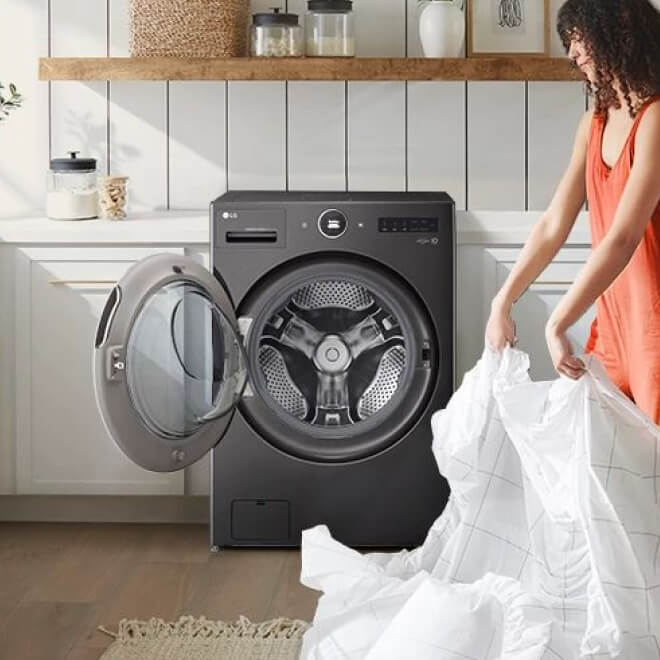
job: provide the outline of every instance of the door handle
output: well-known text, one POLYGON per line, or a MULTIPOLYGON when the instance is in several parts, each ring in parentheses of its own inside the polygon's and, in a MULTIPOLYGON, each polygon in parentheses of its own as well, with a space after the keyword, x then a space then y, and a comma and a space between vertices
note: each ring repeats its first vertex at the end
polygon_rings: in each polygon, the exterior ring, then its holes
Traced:
POLYGON ((121 300, 121 288, 116 284, 107 300, 100 318, 95 339, 95 346, 98 350, 107 340, 111 324, 121 300))

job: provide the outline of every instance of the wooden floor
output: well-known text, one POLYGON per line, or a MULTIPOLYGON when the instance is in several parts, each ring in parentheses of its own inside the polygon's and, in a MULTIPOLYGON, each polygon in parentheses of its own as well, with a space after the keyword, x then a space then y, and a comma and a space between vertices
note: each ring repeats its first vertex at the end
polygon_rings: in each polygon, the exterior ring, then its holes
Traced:
POLYGON ((111 525, 0 523, 0 659, 5 660, 96 660, 112 640, 96 629, 99 623, 113 629, 121 618, 148 618, 154 616, 170 620, 186 614, 233 621, 241 614, 255 621, 281 616, 311 620, 319 593, 299 585, 300 553, 294 550, 262 549, 223 550, 217 554, 210 554, 207 527, 194 525, 111 525))

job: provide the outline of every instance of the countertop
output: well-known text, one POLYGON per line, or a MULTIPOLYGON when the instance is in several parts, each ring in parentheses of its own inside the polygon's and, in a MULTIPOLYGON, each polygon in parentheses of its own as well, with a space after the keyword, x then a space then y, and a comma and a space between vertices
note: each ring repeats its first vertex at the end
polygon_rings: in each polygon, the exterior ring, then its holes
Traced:
MULTIPOLYGON (((99 220, 73 221, 55 221, 42 217, 34 217, 0 220, 0 243, 15 244, 74 244, 101 245, 107 244, 164 245, 201 245, 209 243, 209 221, 207 213, 199 211, 162 211, 135 215, 121 221, 99 220)), ((521 244, 525 242, 533 225, 540 216, 541 212, 477 211, 456 211, 457 244, 521 244)), ((578 218, 567 243, 574 245, 590 245, 587 213, 583 211, 578 218)))
POLYGON ((99 219, 79 221, 57 221, 42 217, 35 217, 0 220, 0 242, 20 244, 207 244, 209 240, 209 218, 207 213, 199 212, 170 212, 164 211, 134 215, 124 220, 103 220, 99 219))

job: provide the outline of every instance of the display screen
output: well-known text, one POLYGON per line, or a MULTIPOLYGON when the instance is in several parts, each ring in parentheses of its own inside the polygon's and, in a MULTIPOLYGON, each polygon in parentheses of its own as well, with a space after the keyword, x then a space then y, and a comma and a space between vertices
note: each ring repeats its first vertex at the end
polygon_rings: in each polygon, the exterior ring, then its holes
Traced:
POLYGON ((438 231, 438 217, 380 217, 378 228, 379 232, 394 233, 430 233, 438 231))

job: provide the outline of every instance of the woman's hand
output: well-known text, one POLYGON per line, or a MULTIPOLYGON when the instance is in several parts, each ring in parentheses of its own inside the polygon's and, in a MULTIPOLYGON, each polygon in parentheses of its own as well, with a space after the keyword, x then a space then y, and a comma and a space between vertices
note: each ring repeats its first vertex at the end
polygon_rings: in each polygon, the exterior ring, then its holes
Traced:
POLYGON ((515 324, 511 316, 511 306, 501 303, 496 298, 491 305, 491 313, 486 328, 486 342, 493 350, 502 351, 507 343, 513 345, 517 344, 515 324))
POLYGON ((545 334, 548 348, 554 367, 557 372, 575 380, 579 379, 585 373, 586 369, 584 363, 573 356, 573 349, 565 331, 559 328, 551 319, 546 326, 545 334))

